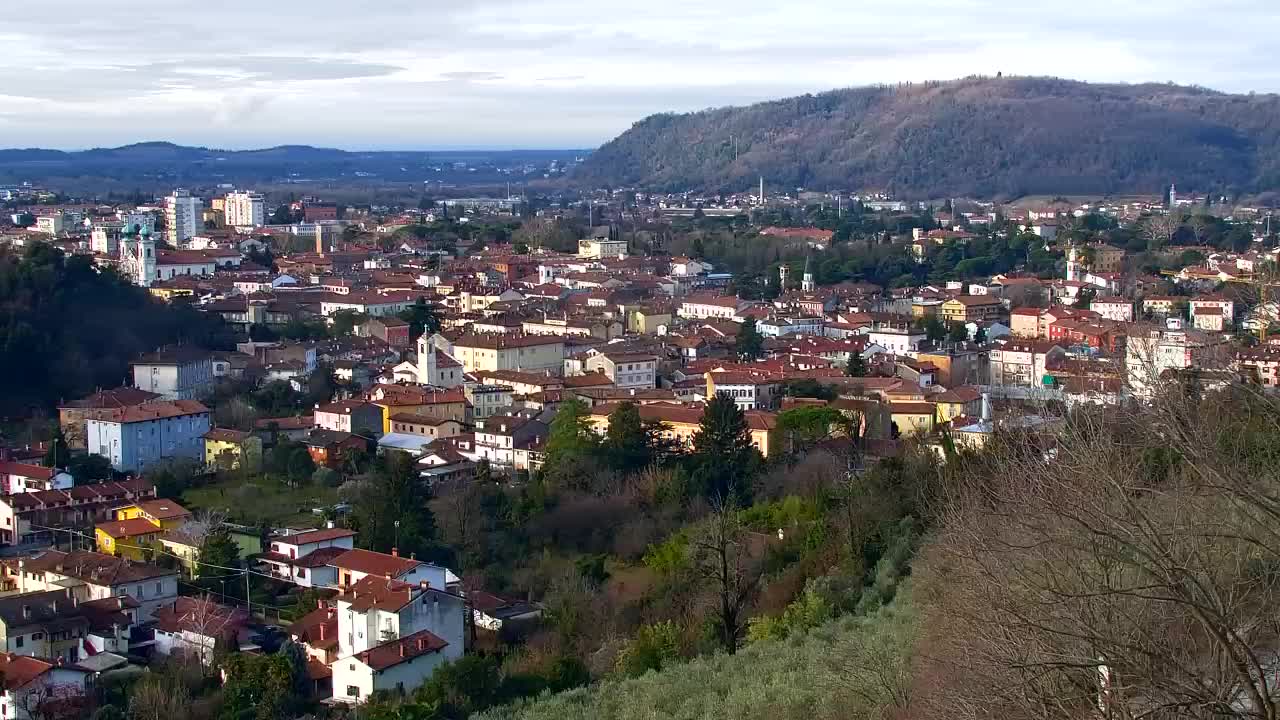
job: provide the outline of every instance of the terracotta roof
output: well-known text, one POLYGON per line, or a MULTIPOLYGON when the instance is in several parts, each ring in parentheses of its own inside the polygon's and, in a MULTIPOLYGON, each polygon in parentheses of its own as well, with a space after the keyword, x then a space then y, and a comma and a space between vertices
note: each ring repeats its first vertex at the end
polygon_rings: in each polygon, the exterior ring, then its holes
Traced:
POLYGON ((171 603, 161 607, 155 613, 155 627, 160 630, 171 633, 183 631, 209 637, 226 637, 238 632, 247 622, 247 614, 242 610, 233 608, 205 599, 200 599, 182 596, 171 603))
POLYGON ((145 403, 157 399, 160 395, 132 387, 121 387, 115 389, 100 391, 86 397, 64 404, 62 408, 98 409, 118 408, 145 403))
POLYGON ((203 439, 218 442, 241 443, 251 435, 247 432, 225 428, 214 428, 202 435, 203 439))
POLYGON ((143 422, 195 414, 205 414, 209 412, 208 408, 199 402, 191 400, 175 400, 150 402, 126 407, 90 410, 86 415, 88 419, 108 422, 123 423, 143 422))
POLYGON ((417 598, 425 588, 421 586, 383 577, 377 577, 370 575, 355 583, 335 599, 349 604, 352 610, 359 612, 365 612, 371 609, 393 612, 397 611, 417 598))
POLYGON ((407 558, 361 549, 353 549, 346 552, 330 561, 329 565, 342 569, 374 575, 380 578, 390 575, 395 578, 400 576, 423 564, 419 561, 407 558))
POLYGON ((326 649, 335 647, 339 644, 336 608, 325 606, 312 611, 289 626, 288 633, 316 649, 326 649))
POLYGON ((460 337, 452 343, 455 347, 475 347, 489 349, 498 349, 517 348, 546 345, 563 344, 563 338, 551 335, 511 335, 505 334, 483 335, 473 334, 460 337))
POLYGON ((66 553, 50 550, 25 559, 25 570, 35 572, 53 572, 57 574, 78 579, 90 584, 110 586, 179 574, 176 569, 169 569, 90 551, 81 551, 66 553))
POLYGON ((424 655, 442 650, 449 644, 426 629, 394 641, 380 645, 354 656, 374 670, 383 670, 424 655))
POLYGON ((55 469, 30 464, 15 462, 0 462, 0 475, 14 475, 48 481, 52 479, 55 473, 55 469))
POLYGON ((299 546, 355 536, 356 532, 348 529, 340 528, 325 528, 288 535, 270 537, 270 541, 299 546))
POLYGON ((255 423, 255 428, 266 430, 274 423, 278 429, 283 431, 287 430, 304 429, 314 427, 314 419, 312 415, 306 415, 277 418, 264 418, 258 419, 255 423))
POLYGON ((405 412, 406 413, 397 413, 390 416, 391 421, 425 425, 435 427, 447 423, 462 424, 457 421, 449 418, 437 418, 405 412))
POLYGON ((159 533, 163 529, 148 520, 141 518, 135 518, 127 520, 114 521, 98 524, 96 528, 113 538, 126 538, 159 533))
POLYGON ((150 516, 160 520, 172 520, 191 516, 192 513, 174 501, 165 499, 153 499, 135 503, 135 506, 150 516))
POLYGON ((3 678, 3 687, 9 691, 17 690, 25 686, 52 669, 54 665, 28 656, 22 656, 5 653, 0 653, 0 678, 3 678))
POLYGON ((936 408, 933 404, 925 402, 893 402, 889 404, 892 413, 897 414, 934 414, 936 408))

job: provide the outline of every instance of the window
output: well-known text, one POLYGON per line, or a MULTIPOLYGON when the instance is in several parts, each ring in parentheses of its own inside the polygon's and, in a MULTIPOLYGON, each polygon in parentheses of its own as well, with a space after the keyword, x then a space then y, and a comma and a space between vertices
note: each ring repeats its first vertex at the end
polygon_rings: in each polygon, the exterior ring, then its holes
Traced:
POLYGON ((32 635, 32 639, 35 640, 39 640, 43 638, 43 633, 33 633, 32 635))
MULTIPOLYGON (((360 697, 360 690, 358 686, 348 685, 347 688, 347 695, 350 697, 360 697)), ((354 663, 352 666, 352 670, 354 670, 354 663)))
POLYGON ((24 647, 24 643, 25 639, 24 636, 18 635, 15 640, 15 647, 20 648, 24 647))
POLYGON ((155 585, 155 595, 159 595, 163 593, 163 587, 161 582, 157 582, 155 585))

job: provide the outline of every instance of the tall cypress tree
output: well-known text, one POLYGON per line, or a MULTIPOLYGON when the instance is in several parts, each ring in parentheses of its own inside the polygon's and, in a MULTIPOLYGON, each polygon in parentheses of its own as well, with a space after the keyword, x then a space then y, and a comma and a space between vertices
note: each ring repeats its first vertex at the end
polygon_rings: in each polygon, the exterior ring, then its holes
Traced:
POLYGON ((693 476, 707 498, 728 503, 747 504, 751 495, 751 483, 761 464, 761 457, 752 442, 745 415, 733 399, 726 394, 720 392, 705 407, 698 432, 694 435, 693 476))

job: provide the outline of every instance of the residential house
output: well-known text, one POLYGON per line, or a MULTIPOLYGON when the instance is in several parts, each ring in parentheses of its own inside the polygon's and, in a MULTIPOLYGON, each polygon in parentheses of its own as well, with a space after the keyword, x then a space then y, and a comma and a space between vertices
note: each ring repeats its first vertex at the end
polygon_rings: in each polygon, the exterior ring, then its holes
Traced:
POLYGON ((149 621, 158 607, 171 603, 178 595, 179 570, 166 568, 91 551, 63 552, 47 550, 27 558, 19 559, 14 583, 19 593, 53 590, 65 591, 69 586, 80 603, 111 598, 130 598, 138 604, 136 614, 139 622, 149 621))
POLYGON ((981 413, 983 399, 981 390, 977 386, 966 385, 952 388, 942 393, 931 396, 927 399, 935 405, 935 422, 939 425, 947 424, 957 417, 976 417, 981 413))
POLYGON ((494 594, 482 591, 471 591, 466 594, 472 608, 473 620, 477 627, 496 632, 506 627, 534 622, 541 618, 542 610, 528 602, 504 598, 494 594))
POLYGON ((316 465, 332 468, 340 467, 344 461, 346 454, 354 452, 363 453, 368 450, 368 442, 364 437, 345 432, 325 429, 314 429, 301 441, 316 465))
POLYGON ((379 384, 367 393, 366 397, 369 402, 382 408, 382 432, 390 432, 390 415, 402 413, 409 413, 422 416, 466 422, 469 418, 470 408, 465 392, 460 388, 440 390, 415 386, 379 384))
POLYGON ((931 432, 935 429, 936 415, 936 409, 933 403, 914 401, 898 401, 889 403, 889 409, 891 416, 893 437, 926 434, 931 432))
POLYGON ((747 370, 732 370, 728 371, 710 371, 704 374, 706 398, 712 398, 722 393, 732 398, 740 410, 766 410, 774 408, 781 384, 781 378, 777 374, 747 370))
POLYGON ((74 486, 66 490, 37 491, 0 497, 0 544, 52 543, 55 533, 63 529, 89 529, 96 523, 112 519, 114 509, 129 501, 155 497, 155 487, 138 478, 121 482, 106 482, 74 486))
POLYGON ((270 537, 269 550, 256 558, 270 574, 280 579, 305 588, 331 588, 337 586, 337 569, 329 564, 334 559, 352 549, 355 531, 337 528, 327 528, 303 532, 288 532, 270 537))
POLYGON ((1150 396, 1166 373, 1192 369, 1219 369, 1227 364, 1226 339, 1221 336, 1210 335, 1198 330, 1186 329, 1180 319, 1170 318, 1164 327, 1148 326, 1132 331, 1127 340, 1125 362, 1127 383, 1131 391, 1140 398, 1150 396))
POLYGON ((0 652, 0 688, 4 689, 0 697, 0 718, 19 720, 31 720, 48 717, 46 703, 51 703, 62 709, 88 707, 92 671, 72 665, 50 663, 37 658, 0 652))
POLYGON ((357 328, 358 334, 362 336, 379 338, 392 347, 407 348, 413 343, 410 337, 410 324, 406 321, 394 316, 383 316, 369 318, 357 328))
POLYGON ((206 393, 214 383, 212 357, 209 352, 190 347, 177 347, 145 355, 131 363, 135 388, 160 395, 163 400, 194 400, 206 393))
POLYGON ((426 682, 440 665, 463 656, 464 648, 465 604, 462 598, 424 581, 417 584, 379 577, 371 577, 354 583, 336 598, 339 642, 338 657, 331 665, 333 700, 346 703, 364 703, 374 692, 410 693, 426 682))
POLYGON ((941 306, 941 316, 944 322, 949 324, 955 322, 963 324, 971 322, 984 322, 994 319, 1003 315, 1005 311, 1004 305, 1000 299, 991 295, 973 296, 964 295, 947 299, 941 306))
POLYGON ((549 430, 548 426, 540 421, 517 416, 497 415, 485 419, 478 424, 475 433, 475 451, 478 459, 486 459, 495 467, 522 470, 530 469, 525 463, 523 468, 517 461, 517 451, 538 445, 548 436, 549 430))
POLYGON ((866 333, 868 343, 879 345, 896 354, 904 354, 918 350, 920 345, 925 341, 926 335, 924 331, 909 324, 880 324, 866 333))
POLYGON ((446 568, 414 559, 400 556, 394 547, 390 554, 361 549, 350 550, 332 559, 329 564, 337 570, 337 587, 345 591, 360 581, 370 577, 380 580, 387 578, 413 584, 425 581, 435 588, 446 589, 456 587, 460 580, 446 568))
POLYGON ((1134 309, 1133 302, 1125 298, 1116 296, 1104 296, 1095 298, 1090 304, 1089 309, 1097 313, 1102 318, 1116 322, 1134 322, 1134 309))
POLYGON ((1270 388, 1280 387, 1280 346, 1266 345, 1241 350, 1236 353, 1235 360, 1238 370, 1245 379, 1270 388))
POLYGON ((7 495, 22 493, 52 490, 66 490, 74 486, 74 480, 70 473, 63 470, 18 462, 0 461, 0 493, 7 495))
POLYGON ((205 406, 194 400, 180 399, 169 401, 158 401, 125 407, 90 410, 86 415, 86 441, 89 452, 106 457, 118 472, 139 472, 165 459, 178 457, 200 460, 204 457, 203 435, 210 429, 210 413, 205 406))
POLYGON ((139 561, 148 560, 160 547, 159 540, 166 531, 176 530, 192 518, 192 513, 171 500, 155 499, 142 501, 116 509, 113 520, 98 524, 95 529, 95 538, 99 552, 139 561))
POLYGON ((465 372, 504 370, 517 370, 557 374, 561 373, 565 352, 564 339, 556 336, 544 335, 471 334, 462 336, 451 342, 444 340, 448 344, 445 350, 461 363, 465 372))
POLYGON ((175 656, 197 658, 202 665, 211 666, 214 661, 216 648, 237 639, 245 629, 249 619, 246 611, 217 603, 206 597, 202 598, 184 597, 175 598, 171 603, 157 609, 152 627, 155 653, 164 657, 175 656))
POLYGON ((314 415, 316 427, 327 430, 371 437, 375 437, 385 432, 383 410, 379 405, 357 400, 344 400, 321 405, 317 404, 314 410, 314 415))
POLYGON ((1142 305, 1144 314, 1155 317, 1165 317, 1170 315, 1179 314, 1187 302, 1187 297, 1152 295, 1143 298, 1142 305))
POLYGON ((261 468, 263 440, 252 433, 226 428, 213 428, 203 435, 205 449, 204 460, 206 466, 230 469, 245 469, 253 472, 261 468))
POLYGON ((1047 341, 1019 340, 1011 340, 992 347, 988 353, 991 384, 1030 387, 1039 387, 1050 364, 1065 357, 1065 351, 1060 345, 1047 341))
POLYGON ((594 352, 586 359, 585 368, 588 373, 603 373, 618 388, 652 389, 656 387, 656 371, 658 358, 654 354, 644 353, 610 352, 594 352))
MULTIPOLYGON (((699 431, 704 408, 699 405, 681 405, 665 403, 639 404, 638 408, 642 421, 662 422, 662 436, 684 450, 692 447, 694 435, 699 431)), ((773 449, 773 431, 776 426, 776 415, 770 412, 751 410, 744 413, 752 443, 766 458, 773 449)), ((602 435, 607 431, 609 417, 619 406, 621 402, 608 402, 594 405, 588 418, 595 430, 602 435)))
POLYGON ((74 450, 86 450, 85 423, 89 411, 107 409, 121 409, 161 399, 160 394, 131 387, 121 387, 115 389, 99 391, 59 407, 59 424, 68 447, 74 450))
POLYGON ((509 410, 513 405, 514 392, 512 386, 500 384, 480 384, 468 383, 464 388, 465 395, 470 404, 472 419, 478 421, 509 410))
POLYGON ((398 413, 391 416, 391 432, 397 434, 405 434, 418 436, 425 439, 429 442, 440 438, 449 437, 460 434, 463 428, 463 424, 455 420, 435 418, 408 413, 398 413))
POLYGON ((677 312, 678 317, 694 319, 719 319, 730 320, 751 304, 740 300, 734 296, 723 296, 697 295, 684 298, 677 312))

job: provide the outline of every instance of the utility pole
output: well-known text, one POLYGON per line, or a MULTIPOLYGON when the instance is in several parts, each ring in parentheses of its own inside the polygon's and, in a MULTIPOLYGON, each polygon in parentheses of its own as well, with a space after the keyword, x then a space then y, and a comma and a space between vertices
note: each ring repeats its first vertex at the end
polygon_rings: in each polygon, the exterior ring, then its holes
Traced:
POLYGON ((250 582, 248 569, 244 569, 246 609, 247 615, 252 620, 252 610, 250 590, 250 582))

